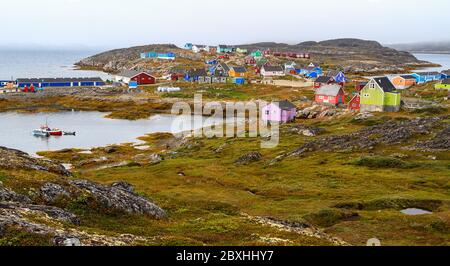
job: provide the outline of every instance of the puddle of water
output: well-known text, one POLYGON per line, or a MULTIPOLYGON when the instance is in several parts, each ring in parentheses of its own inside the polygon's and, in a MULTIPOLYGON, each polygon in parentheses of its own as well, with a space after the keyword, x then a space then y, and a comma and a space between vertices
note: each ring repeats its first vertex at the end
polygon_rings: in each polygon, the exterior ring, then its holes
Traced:
POLYGON ((421 209, 415 208, 410 208, 402 210, 401 209, 401 213, 408 215, 412 215, 413 216, 418 215, 422 215, 431 214, 432 212, 421 209))

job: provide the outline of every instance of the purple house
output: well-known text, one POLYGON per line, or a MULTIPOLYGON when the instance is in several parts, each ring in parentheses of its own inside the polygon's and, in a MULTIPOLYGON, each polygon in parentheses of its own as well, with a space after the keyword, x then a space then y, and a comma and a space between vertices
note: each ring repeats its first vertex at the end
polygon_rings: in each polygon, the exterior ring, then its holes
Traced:
POLYGON ((265 107, 264 106, 263 113, 263 121, 271 122, 275 122, 286 123, 291 122, 295 120, 296 114, 297 109, 295 105, 290 102, 286 100, 282 101, 277 101, 273 102, 265 107))

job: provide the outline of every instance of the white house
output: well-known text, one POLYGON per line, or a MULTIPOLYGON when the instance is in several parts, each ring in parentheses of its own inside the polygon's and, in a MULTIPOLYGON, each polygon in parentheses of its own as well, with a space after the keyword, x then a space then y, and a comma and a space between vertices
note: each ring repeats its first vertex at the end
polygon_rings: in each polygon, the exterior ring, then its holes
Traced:
POLYGON ((203 45, 194 45, 192 46, 192 50, 194 53, 198 53, 202 51, 208 52, 210 51, 209 46, 203 45))
POLYGON ((261 75, 264 77, 272 77, 281 76, 285 76, 285 73, 283 67, 278 65, 277 66, 265 65, 261 68, 261 75))

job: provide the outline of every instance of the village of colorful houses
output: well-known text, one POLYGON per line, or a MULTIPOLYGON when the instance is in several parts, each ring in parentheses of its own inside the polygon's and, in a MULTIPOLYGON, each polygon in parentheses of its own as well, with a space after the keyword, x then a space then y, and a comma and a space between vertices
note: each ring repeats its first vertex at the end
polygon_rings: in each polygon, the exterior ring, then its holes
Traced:
MULTIPOLYGON (((330 70, 324 71, 321 66, 313 63, 298 65, 293 59, 303 59, 308 62, 311 58, 309 53, 282 52, 267 50, 263 51, 257 50, 253 51, 229 45, 208 46, 188 43, 183 48, 194 53, 206 53, 212 57, 204 62, 204 68, 188 69, 180 71, 171 71, 164 77, 171 83, 179 81, 203 84, 229 83, 239 85, 257 83, 272 84, 269 82, 290 75, 299 77, 313 82, 315 93, 315 104, 328 105, 363 112, 396 112, 400 110, 402 102, 401 92, 415 85, 430 82, 439 81, 434 87, 439 90, 450 90, 450 70, 440 72, 420 72, 367 78, 365 82, 356 82, 356 91, 349 101, 345 100, 345 84, 349 81, 342 70, 330 70), (243 65, 228 65, 225 61, 235 54, 243 56, 243 65), (284 59, 284 64, 271 63, 270 58, 284 59)), ((108 84, 100 78, 20 78, 14 81, 0 81, 0 94, 10 91, 21 92, 36 92, 57 87, 100 87, 108 84)), ((131 90, 140 86, 157 84, 163 78, 144 71, 126 70, 114 75, 113 85, 127 85, 131 90)), ((276 105, 269 105, 265 111, 266 119, 288 122, 295 117, 296 106, 287 101, 278 101, 276 105)), ((178 56, 172 52, 160 52, 151 51, 139 54, 141 60, 153 59, 174 61, 178 56)), ((179 87, 161 85, 156 91, 168 93, 181 90, 179 87)))

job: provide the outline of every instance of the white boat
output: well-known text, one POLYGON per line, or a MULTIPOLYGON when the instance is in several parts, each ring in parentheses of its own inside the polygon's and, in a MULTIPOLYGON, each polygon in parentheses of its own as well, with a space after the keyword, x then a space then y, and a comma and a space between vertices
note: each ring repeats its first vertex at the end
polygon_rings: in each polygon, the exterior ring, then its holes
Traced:
POLYGON ((50 133, 42 129, 35 129, 37 130, 33 130, 33 132, 32 132, 34 136, 41 137, 50 137, 50 133))

